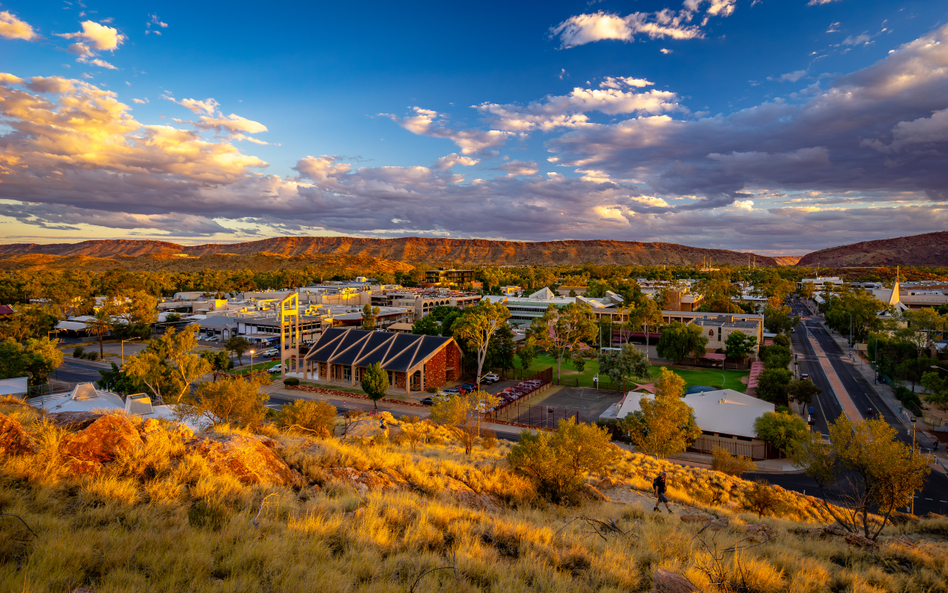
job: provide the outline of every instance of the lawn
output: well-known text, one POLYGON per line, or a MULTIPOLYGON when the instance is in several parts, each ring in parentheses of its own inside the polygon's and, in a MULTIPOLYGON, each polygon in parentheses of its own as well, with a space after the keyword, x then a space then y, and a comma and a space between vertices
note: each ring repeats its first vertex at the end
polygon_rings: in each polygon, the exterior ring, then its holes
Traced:
MULTIPOLYGON (((745 377, 750 373, 746 371, 695 368, 691 367, 676 367, 672 365, 666 365, 686 380, 686 389, 695 385, 702 385, 730 389, 744 393, 747 387, 741 382, 741 378, 745 377)), ((593 387, 593 377, 599 373, 598 361, 587 361, 583 373, 577 373, 571 360, 564 360, 562 364, 562 380, 570 382, 578 378, 580 386, 593 387)), ((554 369, 554 380, 556 376, 556 358, 544 354, 536 357, 528 372, 535 373, 550 367, 554 369)), ((661 366, 652 365, 652 380, 659 375, 661 366)), ((615 387, 607 381, 600 380, 600 387, 607 388, 615 387)), ((521 365, 520 360, 516 358, 518 369, 521 365)))

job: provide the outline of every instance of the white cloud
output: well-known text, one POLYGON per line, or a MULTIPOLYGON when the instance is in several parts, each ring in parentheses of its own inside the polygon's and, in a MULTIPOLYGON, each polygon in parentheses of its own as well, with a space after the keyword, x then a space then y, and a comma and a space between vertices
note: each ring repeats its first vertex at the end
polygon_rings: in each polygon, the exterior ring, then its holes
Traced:
POLYGON ((8 39, 19 39, 29 41, 36 39, 39 37, 31 25, 21 20, 14 15, 7 11, 2 11, 0 14, 0 37, 8 39))
POLYGON ((840 22, 832 22, 827 29, 826 33, 831 33, 838 32, 839 28, 840 22))
POLYGON ((768 77, 768 80, 782 82, 796 82, 802 78, 807 75, 808 71, 804 69, 784 74, 776 78, 768 77))
POLYGON ((214 98, 209 98, 203 101, 192 99, 184 99, 179 102, 173 99, 169 99, 189 109, 194 113, 199 115, 203 114, 208 115, 212 115, 220 108, 218 103, 214 98))
POLYGON ((809 0, 807 6, 823 5, 838 1, 840 0, 809 0))
POLYGON ((196 125, 200 128, 221 130, 225 129, 234 134, 239 132, 254 133, 266 132, 268 130, 266 126, 258 122, 233 114, 224 116, 220 113, 218 117, 201 116, 196 125))
POLYGON ((666 48, 663 48, 659 51, 663 54, 670 54, 674 51, 666 48))
POLYGON ((847 46, 854 46, 863 44, 867 44, 871 41, 871 37, 866 33, 855 36, 849 35, 842 41, 842 45, 847 46))
POLYGON ((495 168, 507 173, 507 177, 530 176, 535 176, 538 172, 538 167, 536 162, 530 161, 511 160, 495 168))
POLYGON ((134 98, 133 97, 132 101, 137 104, 145 104, 149 103, 149 100, 147 98, 143 100, 142 99, 134 98))
POLYGON ((103 60, 96 58, 88 60, 83 60, 84 62, 107 69, 114 70, 118 70, 115 66, 103 60))
POLYGON ((704 38, 701 28, 707 25, 709 17, 714 16, 726 17, 733 14, 736 0, 685 0, 681 10, 677 11, 666 9, 652 13, 636 12, 625 16, 599 11, 593 14, 582 14, 571 17, 550 29, 551 37, 558 37, 563 49, 603 40, 615 40, 630 42, 637 36, 646 36, 651 39, 685 39, 704 38), (705 16, 700 25, 691 25, 691 21, 705 4, 705 16))
POLYGON ((169 25, 166 23, 162 22, 156 14, 150 14, 150 21, 145 26, 149 26, 153 24, 162 28, 167 28, 169 25))
POLYGON ((434 168, 440 171, 446 171, 458 165, 465 166, 473 166, 479 163, 479 160, 466 156, 462 156, 455 153, 452 153, 438 159, 434 168))
POLYGON ((447 117, 433 110, 416 107, 412 108, 414 115, 402 118, 394 115, 384 113, 379 115, 390 118, 403 128, 415 134, 452 140, 460 149, 463 155, 473 155, 491 152, 502 146, 512 134, 508 131, 498 130, 453 129, 448 124, 447 117))
POLYGON ((116 28, 106 26, 90 21, 85 21, 81 23, 83 31, 75 33, 59 34, 58 36, 69 39, 79 39, 86 45, 89 50, 114 52, 126 39, 125 35, 120 34, 116 28))
POLYGON ((624 86, 641 88, 647 86, 652 86, 655 84, 645 79, 639 79, 628 77, 606 77, 602 83, 599 84, 600 88, 608 88, 619 89, 624 86))

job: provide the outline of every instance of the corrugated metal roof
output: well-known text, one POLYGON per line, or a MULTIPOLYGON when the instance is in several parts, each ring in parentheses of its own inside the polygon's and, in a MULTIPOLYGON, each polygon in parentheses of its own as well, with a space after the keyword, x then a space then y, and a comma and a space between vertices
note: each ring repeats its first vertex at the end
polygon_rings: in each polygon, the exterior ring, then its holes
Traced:
POLYGON ((323 332, 304 359, 320 362, 363 367, 379 362, 384 370, 406 372, 420 364, 445 346, 454 341, 452 338, 368 331, 351 328, 331 328, 323 332))

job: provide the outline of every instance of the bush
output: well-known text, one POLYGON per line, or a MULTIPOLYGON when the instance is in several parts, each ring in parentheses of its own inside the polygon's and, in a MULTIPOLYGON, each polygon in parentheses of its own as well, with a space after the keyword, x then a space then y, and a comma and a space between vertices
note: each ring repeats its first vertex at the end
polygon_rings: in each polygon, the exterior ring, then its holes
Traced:
POLYGON ((757 469, 756 464, 749 458, 742 456, 736 456, 719 447, 715 447, 712 456, 712 470, 739 477, 745 472, 753 471, 757 469))
POLYGON ((498 440, 494 432, 485 428, 482 433, 481 447, 486 450, 490 450, 494 448, 498 445, 498 440))
POLYGON ((83 358, 93 361, 97 360, 99 357, 99 353, 94 351, 92 351, 84 353, 83 358))
POLYGON ((332 437, 337 413, 336 408, 327 402, 310 400, 297 400, 291 405, 284 405, 276 421, 279 427, 288 432, 293 432, 322 437, 332 437))
POLYGON ((76 346, 73 351, 72 356, 74 358, 83 358, 84 356, 84 348, 81 346, 76 346))
POLYGON ((426 390, 427 392, 428 393, 435 394, 438 392, 438 388, 434 387, 431 387, 426 390))
POLYGON ((287 386, 297 386, 301 383, 300 382, 299 378, 293 377, 288 377, 283 380, 284 385, 287 386))
POLYGON ((755 481, 752 487, 746 494, 746 498, 742 505, 745 510, 757 513, 759 518, 766 514, 775 514, 782 508, 783 504, 772 486, 766 480, 760 479, 755 481))
POLYGON ((239 377, 227 378, 218 381, 199 383, 195 390, 185 393, 177 409, 177 413, 181 419, 203 423, 220 424, 256 428, 266 419, 268 409, 266 403, 270 397, 260 389, 264 381, 268 381, 270 377, 260 376, 247 380, 239 377))

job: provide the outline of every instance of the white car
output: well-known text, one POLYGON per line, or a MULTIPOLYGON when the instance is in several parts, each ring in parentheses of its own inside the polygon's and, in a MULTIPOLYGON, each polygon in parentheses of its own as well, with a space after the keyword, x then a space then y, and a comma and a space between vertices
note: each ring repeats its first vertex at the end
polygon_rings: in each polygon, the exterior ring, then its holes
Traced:
POLYGON ((280 374, 282 371, 282 364, 277 364, 267 370, 271 374, 280 374))
POLYGON ((481 379, 481 383, 486 384, 491 384, 500 381, 500 376, 495 373, 489 373, 484 375, 481 379))
POLYGON ((279 355, 279 350, 275 348, 271 348, 261 352, 260 355, 264 357, 274 357, 279 355))

